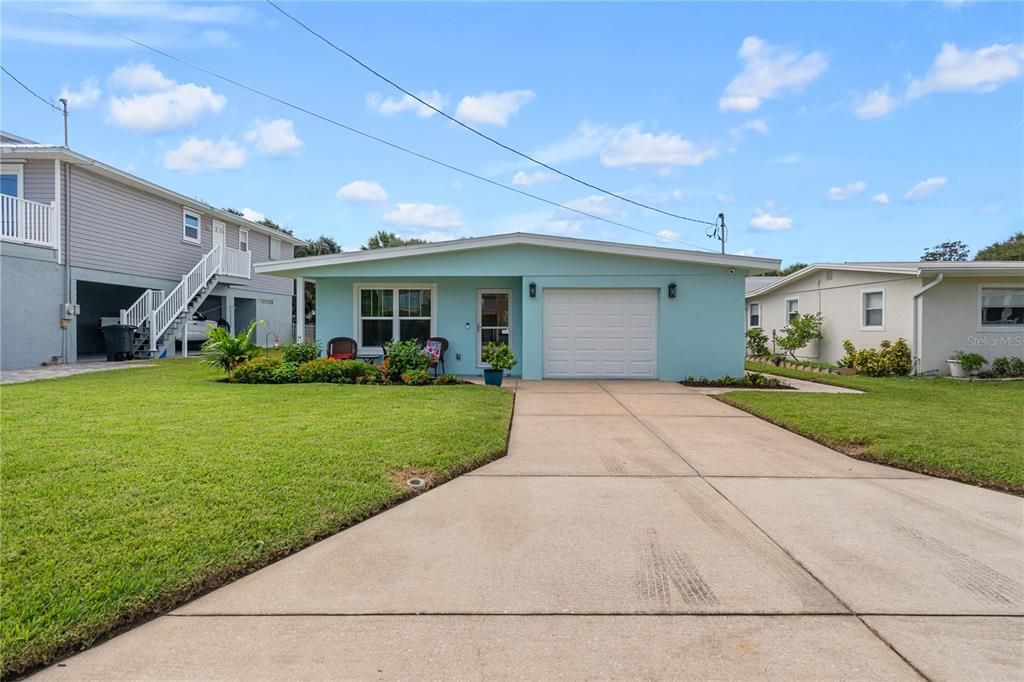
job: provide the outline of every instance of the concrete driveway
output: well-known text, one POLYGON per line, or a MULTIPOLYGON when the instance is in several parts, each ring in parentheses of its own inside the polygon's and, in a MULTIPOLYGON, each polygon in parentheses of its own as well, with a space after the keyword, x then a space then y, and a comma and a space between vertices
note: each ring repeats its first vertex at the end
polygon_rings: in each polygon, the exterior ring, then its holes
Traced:
POLYGON ((110 679, 544 678, 857 679, 1019 679, 1024 673, 1024 499, 853 460, 676 384, 655 382, 519 382, 509 455, 43 672, 41 678, 110 679))

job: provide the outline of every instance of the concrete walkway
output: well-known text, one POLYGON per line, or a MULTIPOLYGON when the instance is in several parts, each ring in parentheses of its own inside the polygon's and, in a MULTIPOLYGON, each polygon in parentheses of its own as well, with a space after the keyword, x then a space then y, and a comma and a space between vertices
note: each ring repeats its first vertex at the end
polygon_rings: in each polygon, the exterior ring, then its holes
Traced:
POLYGON ((25 369, 0 371, 0 384, 22 383, 31 381, 62 378, 80 374, 154 366, 150 363, 133 361, 117 362, 97 361, 43 366, 25 369))
POLYGON ((648 382, 538 382, 519 381, 509 455, 51 668, 39 677, 59 679, 174 679, 647 678, 827 680, 836 679, 1019 679, 1024 669, 1024 499, 850 459, 676 384, 648 382))

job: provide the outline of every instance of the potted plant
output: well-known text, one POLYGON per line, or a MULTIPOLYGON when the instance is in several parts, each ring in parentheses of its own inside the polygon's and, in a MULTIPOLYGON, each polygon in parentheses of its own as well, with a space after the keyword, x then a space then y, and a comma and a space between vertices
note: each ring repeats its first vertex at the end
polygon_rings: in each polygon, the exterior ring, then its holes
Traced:
POLYGON ((485 385, 502 386, 504 373, 516 365, 517 361, 508 345, 489 342, 483 348, 481 354, 482 361, 488 364, 489 368, 484 369, 485 385))
POLYGON ((963 378, 977 373, 986 363, 985 357, 977 353, 966 353, 963 351, 958 351, 953 354, 953 357, 947 360, 950 370, 951 376, 955 378, 963 378))

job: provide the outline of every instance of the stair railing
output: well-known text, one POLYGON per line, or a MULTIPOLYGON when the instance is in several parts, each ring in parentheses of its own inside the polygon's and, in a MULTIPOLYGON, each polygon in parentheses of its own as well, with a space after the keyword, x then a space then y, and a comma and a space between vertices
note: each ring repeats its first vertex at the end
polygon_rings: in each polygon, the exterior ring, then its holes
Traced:
POLYGON ((156 351, 157 341, 183 312, 203 287, 207 285, 212 277, 220 272, 222 261, 222 246, 218 244, 197 263, 190 272, 183 276, 181 282, 150 313, 150 349, 156 351))

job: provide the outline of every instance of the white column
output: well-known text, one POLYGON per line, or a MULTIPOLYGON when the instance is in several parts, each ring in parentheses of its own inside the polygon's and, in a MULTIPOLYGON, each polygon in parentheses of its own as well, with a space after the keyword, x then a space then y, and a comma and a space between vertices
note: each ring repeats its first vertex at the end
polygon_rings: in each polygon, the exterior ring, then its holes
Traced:
POLYGON ((296 317, 295 340, 298 344, 304 341, 305 313, 304 277, 295 277, 296 317))

